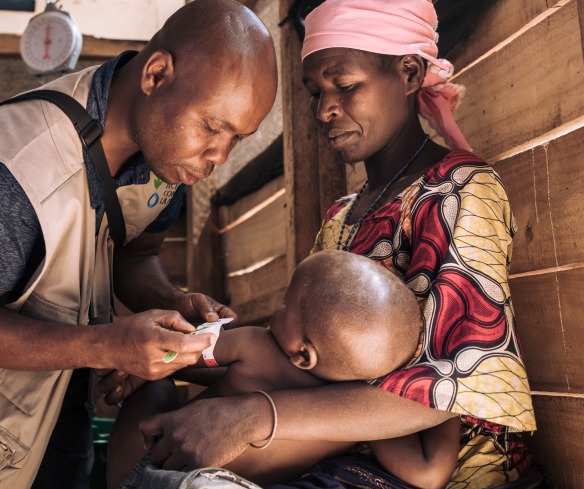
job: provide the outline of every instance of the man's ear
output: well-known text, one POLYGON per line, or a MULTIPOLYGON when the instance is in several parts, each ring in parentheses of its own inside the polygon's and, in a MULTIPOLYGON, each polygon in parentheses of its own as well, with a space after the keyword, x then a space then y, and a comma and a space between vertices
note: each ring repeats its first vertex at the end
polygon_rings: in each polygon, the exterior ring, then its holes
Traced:
POLYGON ((309 343, 303 343, 301 349, 296 352, 291 358, 291 362, 298 368, 308 370, 312 369, 317 364, 318 360, 318 355, 313 345, 309 343))
POLYGON ((407 95, 417 92, 422 86, 426 71, 423 59, 419 55, 415 55, 406 55, 401 58, 400 66, 406 78, 406 83, 407 95))
POLYGON ((155 50, 149 57, 143 67, 141 77, 141 89, 146 95, 150 95, 155 90, 163 84, 173 79, 174 73, 174 64, 172 55, 168 51, 162 50, 155 50))

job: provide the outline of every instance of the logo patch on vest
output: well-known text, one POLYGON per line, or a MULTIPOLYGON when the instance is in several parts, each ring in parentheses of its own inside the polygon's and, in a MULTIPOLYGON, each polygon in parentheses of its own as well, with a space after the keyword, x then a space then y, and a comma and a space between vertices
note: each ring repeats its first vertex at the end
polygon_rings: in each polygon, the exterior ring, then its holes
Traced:
POLYGON ((147 202, 147 207, 152 208, 157 205, 161 205, 166 206, 170 202, 174 195, 178 187, 178 184, 167 184, 157 177, 153 179, 154 193, 150 196, 147 202))

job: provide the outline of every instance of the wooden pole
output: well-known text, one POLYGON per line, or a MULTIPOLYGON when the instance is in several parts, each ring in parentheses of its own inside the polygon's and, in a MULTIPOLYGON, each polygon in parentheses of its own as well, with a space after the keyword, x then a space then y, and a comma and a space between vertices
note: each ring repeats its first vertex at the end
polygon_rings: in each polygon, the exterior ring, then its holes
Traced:
POLYGON ((582 47, 582 54, 584 58, 584 0, 577 0, 577 7, 580 29, 580 35, 582 47))
MULTIPOLYGON (((281 36, 281 53, 284 166, 287 201, 287 270, 290 278, 297 264, 310 253, 324 214, 333 201, 346 193, 346 183, 344 166, 336 162, 330 150, 319 142, 318 129, 309 107, 310 96, 302 84, 301 42, 291 20, 282 27, 281 36)), ((294 0, 280 0, 280 17, 285 18, 294 0)))

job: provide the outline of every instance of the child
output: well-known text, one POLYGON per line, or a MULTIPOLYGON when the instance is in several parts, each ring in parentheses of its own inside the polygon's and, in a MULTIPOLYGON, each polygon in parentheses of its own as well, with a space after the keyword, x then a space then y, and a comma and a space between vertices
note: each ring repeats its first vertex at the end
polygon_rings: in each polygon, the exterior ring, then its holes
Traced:
MULTIPOLYGON (((269 330, 258 327, 243 327, 221 332, 212 352, 217 365, 228 367, 224 377, 205 391, 202 396, 231 396, 260 390, 307 387, 333 381, 348 381, 373 379, 403 367, 411 361, 418 347, 422 325, 419 308, 414 295, 400 279, 377 263, 362 256, 337 251, 325 251, 310 256, 297 267, 290 283, 283 306, 273 314, 269 330)), ((372 441, 370 445, 380 464, 407 483, 424 487, 444 487, 454 471, 458 452, 459 422, 457 417, 434 428, 397 439, 372 441)), ((301 454, 287 450, 285 441, 277 440, 266 450, 249 449, 225 467, 238 474, 261 484, 289 479, 327 454, 345 452, 353 443, 319 441, 307 444, 301 454)), ((118 473, 112 480, 115 487, 120 477, 136 462, 124 463, 125 457, 108 457, 109 470, 118 473)), ((145 394, 143 388, 126 401, 119 419, 127 418, 126 409, 143 411, 145 394)), ((179 378, 197 382, 197 369, 205 365, 202 357, 195 366, 181 370, 179 378)), ((120 448, 126 455, 129 433, 125 430, 125 448, 120 448)), ((147 390, 160 388, 151 384, 147 390)), ((134 427, 138 421, 132 416, 134 427)), ((134 437, 140 434, 134 429, 134 437)))

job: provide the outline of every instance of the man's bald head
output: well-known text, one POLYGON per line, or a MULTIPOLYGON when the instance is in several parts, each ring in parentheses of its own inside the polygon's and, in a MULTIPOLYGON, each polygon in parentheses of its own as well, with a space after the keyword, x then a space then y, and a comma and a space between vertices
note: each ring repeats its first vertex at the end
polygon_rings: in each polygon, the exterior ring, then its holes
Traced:
POLYGON ((233 57, 256 58, 273 54, 273 44, 269 31, 256 15, 242 4, 234 0, 193 0, 173 14, 151 40, 144 50, 149 53, 155 50, 166 50, 172 54, 176 62, 180 63, 194 59, 220 57, 233 57))

